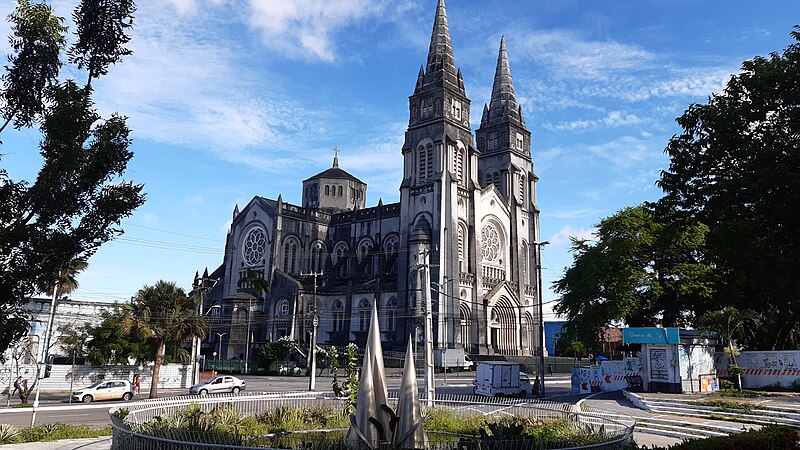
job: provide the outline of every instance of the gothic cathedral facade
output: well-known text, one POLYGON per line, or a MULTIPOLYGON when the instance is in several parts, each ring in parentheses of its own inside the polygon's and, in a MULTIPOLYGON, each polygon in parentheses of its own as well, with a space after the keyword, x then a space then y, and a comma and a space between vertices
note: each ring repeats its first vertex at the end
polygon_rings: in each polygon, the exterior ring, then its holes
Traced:
POLYGON ((212 310, 212 329, 202 351, 220 350, 222 359, 244 354, 248 342, 251 347, 286 336, 307 346, 316 316, 318 345, 365 344, 372 302, 377 302, 385 351, 403 351, 410 336, 421 345, 427 298, 431 298, 434 348, 462 348, 470 355, 536 356, 541 344, 538 246, 540 242, 536 184, 531 155, 531 133, 527 130, 521 107, 517 105, 505 44, 501 39, 490 104, 484 105, 480 126, 473 137, 469 120, 471 106, 460 71, 455 65, 444 1, 438 1, 426 66, 421 67, 409 103, 409 122, 402 151, 404 168, 399 203, 365 207, 367 185, 339 167, 338 151, 331 168, 303 181, 302 206, 256 196, 243 209, 235 208, 226 243, 224 262, 213 273, 195 277, 195 286, 205 288, 205 305, 221 304, 212 310), (267 280, 269 292, 253 288, 253 276, 267 280))

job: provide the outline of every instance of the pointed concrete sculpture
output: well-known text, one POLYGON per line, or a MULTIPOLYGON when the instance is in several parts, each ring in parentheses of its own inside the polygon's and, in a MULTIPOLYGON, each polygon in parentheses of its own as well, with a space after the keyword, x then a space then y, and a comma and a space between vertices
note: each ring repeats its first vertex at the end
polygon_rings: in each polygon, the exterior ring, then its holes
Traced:
POLYGON ((417 380, 411 336, 409 334, 409 340, 406 355, 397 409, 397 423, 394 433, 393 447, 400 449, 422 449, 427 448, 427 437, 422 427, 422 419, 417 380))
POLYGON ((372 314, 362 366, 355 413, 351 417, 351 426, 347 434, 347 441, 350 448, 359 449, 379 447, 381 442, 392 442, 394 413, 388 405, 388 397, 377 310, 375 302, 373 302, 372 314))

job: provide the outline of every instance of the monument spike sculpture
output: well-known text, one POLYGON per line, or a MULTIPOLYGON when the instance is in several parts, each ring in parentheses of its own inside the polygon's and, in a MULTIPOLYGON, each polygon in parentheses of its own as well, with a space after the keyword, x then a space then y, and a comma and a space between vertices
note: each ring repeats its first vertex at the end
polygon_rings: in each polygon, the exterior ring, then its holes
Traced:
POLYGON ((393 447, 403 449, 422 449, 427 448, 427 437, 422 427, 422 420, 413 350, 411 337, 410 335, 405 360, 403 376, 401 384, 397 410, 397 421, 394 433, 393 447))
POLYGON ((359 383, 355 412, 350 418, 351 426, 347 434, 347 440, 349 447, 354 449, 377 448, 383 442, 392 442, 395 417, 394 413, 388 405, 388 396, 376 304, 373 302, 372 313, 359 383))

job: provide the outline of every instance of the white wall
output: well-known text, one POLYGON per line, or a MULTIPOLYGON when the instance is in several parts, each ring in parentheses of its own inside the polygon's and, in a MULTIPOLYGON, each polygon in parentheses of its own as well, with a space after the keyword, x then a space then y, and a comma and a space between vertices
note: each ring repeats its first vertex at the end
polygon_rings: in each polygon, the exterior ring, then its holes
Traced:
MULTIPOLYGON (((141 391, 144 392, 150 388, 152 377, 152 366, 107 366, 97 367, 77 365, 74 370, 75 375, 74 388, 84 387, 100 379, 120 378, 132 381, 133 375, 138 373, 141 378, 141 391)), ((175 364, 169 364, 161 366, 158 388, 187 388, 191 386, 191 366, 187 366, 175 364)), ((41 380, 41 388, 43 392, 69 391, 72 372, 72 365, 53 365, 50 377, 41 380)), ((0 367, 0 392, 4 392, 9 386, 9 375, 16 379, 16 367, 8 364, 0 367)), ((36 373, 35 365, 19 365, 19 374, 28 380, 30 386, 36 373)))
MULTIPOLYGON (((790 351, 744 351, 736 358, 738 365, 747 369, 742 376, 742 388, 757 388, 772 385, 778 385, 782 387, 791 387, 792 383, 800 382, 800 349, 790 351)), ((728 356, 721 352, 714 355, 715 365, 718 373, 722 376, 727 376, 727 368, 730 361, 728 356)))

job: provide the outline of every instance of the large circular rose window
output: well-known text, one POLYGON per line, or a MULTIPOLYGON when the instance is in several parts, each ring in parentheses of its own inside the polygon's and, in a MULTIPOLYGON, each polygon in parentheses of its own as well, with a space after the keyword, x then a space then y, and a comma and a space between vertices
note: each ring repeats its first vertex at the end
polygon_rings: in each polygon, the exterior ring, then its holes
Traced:
POLYGON ((498 260, 500 256, 500 249, 501 245, 500 236, 498 231, 494 224, 490 223, 486 223, 481 230, 480 243, 484 261, 489 262, 494 262, 498 260))
POLYGON ((245 264, 249 266, 254 266, 260 263, 264 255, 266 248, 266 235, 263 229, 255 227, 246 234, 243 244, 243 255, 245 264))

